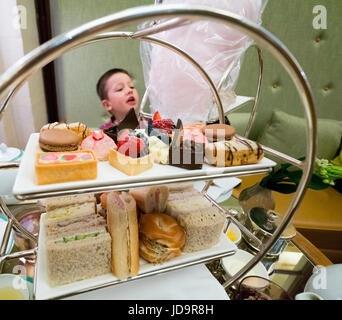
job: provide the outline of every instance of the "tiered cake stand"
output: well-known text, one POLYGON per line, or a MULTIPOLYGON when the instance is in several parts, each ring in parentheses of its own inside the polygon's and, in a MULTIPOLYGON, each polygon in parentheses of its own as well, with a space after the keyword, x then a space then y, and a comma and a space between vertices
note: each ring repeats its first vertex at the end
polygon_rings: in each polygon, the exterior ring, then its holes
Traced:
MULTIPOLYGON (((131 179, 88 185, 81 184, 76 187, 49 189, 25 190, 25 186, 19 190, 12 190, 18 200, 36 199, 74 194, 103 192, 111 190, 125 190, 133 187, 148 186, 157 184, 204 180, 208 182, 202 192, 211 202, 226 214, 228 224, 232 221, 237 224, 243 232, 255 240, 260 249, 253 259, 222 286, 229 287, 255 266, 273 246, 291 220, 303 198, 312 173, 316 150, 317 125, 313 100, 310 87, 305 74, 296 60, 288 50, 278 39, 265 29, 235 14, 225 11, 202 6, 188 5, 153 5, 133 8, 109 15, 90 22, 54 38, 35 49, 21 59, 3 74, 0 78, 0 119, 9 102, 25 82, 36 72, 52 61, 69 51, 78 47, 97 41, 117 39, 134 39, 160 45, 180 55, 195 67, 207 83, 211 91, 218 110, 219 122, 224 123, 225 115, 219 94, 220 84, 217 89, 212 80, 201 66, 190 56, 182 50, 169 43, 156 38, 151 35, 194 21, 205 19, 221 23, 237 29, 253 39, 256 44, 259 57, 260 69, 257 92, 249 121, 244 135, 248 137, 255 115, 262 77, 262 57, 261 48, 269 51, 280 63, 285 69, 294 83, 304 107, 304 112, 306 120, 306 152, 304 161, 300 161, 263 145, 264 153, 286 161, 301 169, 303 173, 296 192, 281 223, 268 242, 264 245, 231 215, 210 197, 206 193, 212 179, 216 178, 248 175, 269 172, 274 163, 270 162, 259 168, 251 165, 226 168, 219 170, 206 170, 193 175, 191 171, 186 174, 173 173, 168 175, 137 177, 131 179), (158 23, 148 28, 134 32, 115 32, 114 30, 122 27, 128 23, 140 23, 144 21, 155 20, 169 18, 166 22, 158 23)), ((6 254, 6 250, 12 228, 38 243, 38 239, 32 234, 23 228, 8 208, 0 195, 0 209, 8 217, 8 222, 0 249, 0 273, 5 260, 23 257, 39 252, 38 247, 30 250, 6 254)), ((136 277, 128 279, 129 281, 148 276, 177 269, 234 254, 235 250, 228 250, 223 253, 205 256, 194 260, 158 269, 136 277)), ((93 286, 85 289, 72 292, 68 295, 97 289, 105 286, 117 284, 123 282, 118 280, 107 284, 93 286)), ((2 163, 0 168, 4 169, 20 165, 11 163, 2 163)), ((146 101, 148 89, 142 101, 142 107, 146 101)), ((232 107, 229 112, 236 110, 232 107)))

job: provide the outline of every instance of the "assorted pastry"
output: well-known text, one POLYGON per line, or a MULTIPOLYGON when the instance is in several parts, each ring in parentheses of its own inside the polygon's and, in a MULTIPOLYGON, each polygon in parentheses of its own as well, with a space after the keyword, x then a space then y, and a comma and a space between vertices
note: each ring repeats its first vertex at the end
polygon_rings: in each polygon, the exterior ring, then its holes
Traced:
POLYGON ((130 176, 139 174, 152 168, 154 164, 169 165, 189 170, 197 170, 202 168, 204 164, 223 167, 252 164, 256 163, 263 158, 263 150, 258 143, 236 135, 234 127, 226 124, 213 124, 207 125, 203 123, 183 124, 179 118, 176 125, 169 119, 163 119, 158 112, 149 118, 144 115, 138 119, 132 107, 120 123, 105 130, 90 130, 86 125, 79 122, 71 123, 58 123, 46 124, 41 128, 39 136, 39 145, 35 167, 38 185, 72 181, 97 179, 97 161, 107 162, 113 167, 130 176))
POLYGON ((149 263, 155 265, 164 263, 188 253, 204 250, 216 245, 220 239, 226 218, 223 213, 209 202, 202 194, 194 189, 193 184, 161 185, 149 187, 136 188, 121 192, 113 191, 102 193, 97 197, 93 194, 85 194, 50 198, 41 200, 46 210, 41 219, 45 232, 45 246, 49 286, 54 287, 107 274, 113 274, 116 278, 121 280, 137 276, 142 265, 149 263), (104 211, 100 214, 99 209, 104 211))

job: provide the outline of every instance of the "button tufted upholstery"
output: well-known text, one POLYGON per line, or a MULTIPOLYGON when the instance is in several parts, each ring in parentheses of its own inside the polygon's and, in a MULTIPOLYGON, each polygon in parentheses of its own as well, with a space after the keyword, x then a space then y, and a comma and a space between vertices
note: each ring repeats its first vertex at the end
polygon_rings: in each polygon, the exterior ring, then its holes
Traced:
MULTIPOLYGON (((341 40, 342 20, 342 1, 293 0, 289 1, 283 0, 269 0, 263 15, 263 26, 283 42, 296 58, 307 76, 311 86, 316 107, 317 117, 338 120, 342 121, 342 44, 341 40), (313 19, 319 15, 312 10, 318 5, 324 5, 327 11, 327 29, 320 29, 316 30, 313 26, 313 19)), ((272 114, 273 108, 298 116, 303 116, 303 108, 296 90, 292 82, 284 69, 272 55, 263 50, 264 58, 264 74, 256 120, 252 129, 250 137, 257 139, 272 114)), ((251 47, 246 54, 244 60, 236 89, 238 95, 255 96, 258 72, 258 60, 255 48, 251 47)), ((237 112, 246 112, 250 110, 252 103, 243 108, 237 112)))
MULTIPOLYGON (((342 43, 341 39, 342 23, 342 1, 300 0, 269 0, 263 15, 263 26, 281 40, 293 54, 303 69, 310 83, 316 107, 316 112, 318 119, 332 119, 342 121, 342 43), (313 29, 313 19, 318 15, 312 11, 316 5, 324 5, 327 11, 327 29, 313 29)), ((301 205, 295 214, 293 222, 299 231, 319 248, 335 263, 342 263, 342 217, 341 213, 342 199, 341 194, 332 187, 321 191, 308 190, 301 205)), ((276 59, 263 49, 264 61, 264 74, 256 119, 252 128, 250 137, 257 140, 262 138, 269 127, 274 109, 296 116, 303 116, 303 107, 298 94, 292 82, 286 72, 276 59)), ((256 90, 259 64, 255 48, 251 47, 246 54, 242 67, 236 89, 237 94, 242 95, 254 96, 256 90)), ((240 109, 229 117, 230 121, 240 130, 248 117, 251 104, 240 109)), ((292 196, 274 192, 277 208, 281 212, 286 209, 292 196)), ((261 179, 254 176, 242 178, 243 189, 246 185, 250 178, 250 186, 261 179)), ((301 139, 292 139, 294 144, 301 139)), ((339 142, 341 137, 337 138, 339 142)))

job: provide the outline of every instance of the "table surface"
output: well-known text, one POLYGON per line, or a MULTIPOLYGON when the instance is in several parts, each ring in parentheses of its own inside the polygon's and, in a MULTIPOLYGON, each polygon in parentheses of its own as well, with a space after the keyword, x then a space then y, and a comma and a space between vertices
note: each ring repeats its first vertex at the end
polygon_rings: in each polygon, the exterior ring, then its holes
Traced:
MULTIPOLYGON (((319 190, 307 189, 303 199, 294 216, 292 222, 297 228, 306 229, 333 231, 342 231, 342 216, 341 212, 342 202, 342 196, 337 190, 329 186, 327 189, 319 190)), ((275 210, 279 212, 285 212, 289 206, 293 196, 293 194, 284 194, 272 191, 272 193, 276 206, 275 210)), ((241 191, 248 187, 253 185, 261 180, 266 175, 262 174, 258 174, 243 177, 239 177, 242 181, 240 185, 233 190, 233 194, 236 198, 241 191)))
MULTIPOLYGON (((292 241, 289 241, 284 251, 276 258, 272 258, 266 257, 261 261, 268 272, 271 281, 277 284, 285 290, 290 297, 294 299, 295 295, 304 291, 305 284, 313 273, 315 265, 308 258, 292 241)), ((228 280, 229 278, 223 268, 220 260, 215 260, 207 264, 208 268, 218 281, 222 284, 228 280)), ((243 239, 238 247, 253 254, 253 251, 243 239)), ((234 285, 230 288, 227 288, 226 291, 231 298, 236 294, 236 289, 234 285)))
MULTIPOLYGON (((321 265, 326 266, 333 263, 325 256, 306 239, 301 234, 297 233, 296 237, 290 241, 285 249, 280 256, 275 258, 269 257, 264 258, 262 262, 268 271, 271 280, 279 285, 286 290, 289 295, 293 297, 298 293, 303 292, 305 284, 312 274, 315 265, 321 265)), ((35 266, 32 264, 25 263, 25 259, 13 259, 6 262, 1 273, 13 273, 14 266, 19 265, 25 265, 26 275, 30 281, 33 281, 35 266)), ((218 281, 222 284, 228 280, 227 276, 222 267, 219 259, 206 264, 207 267, 218 281)), ((241 209, 238 201, 235 197, 231 197, 220 205, 226 208, 230 208, 241 209)), ((238 247, 251 253, 255 253, 251 247, 242 239, 238 247)), ((231 298, 234 293, 234 287, 225 290, 231 298)), ((12 251, 17 251, 16 245, 12 251)))
MULTIPOLYGON (((303 292, 307 281, 313 273, 315 266, 327 266, 333 263, 318 249, 302 235, 297 231, 296 236, 288 242, 286 247, 282 253, 277 257, 271 257, 265 256, 261 261, 267 270, 271 280, 283 288, 288 293, 290 297, 294 298, 296 294, 303 292)), ((228 277, 221 265, 220 260, 215 260, 206 265, 216 278, 222 284, 228 280, 228 277)), ((221 206, 227 209, 233 208, 242 213, 238 200, 233 196, 221 204, 221 206)), ((242 241, 238 244, 238 248, 249 252, 255 255, 256 251, 247 244, 242 237, 242 241)), ((232 288, 227 288, 226 291, 232 297, 235 293, 234 285, 232 288)))

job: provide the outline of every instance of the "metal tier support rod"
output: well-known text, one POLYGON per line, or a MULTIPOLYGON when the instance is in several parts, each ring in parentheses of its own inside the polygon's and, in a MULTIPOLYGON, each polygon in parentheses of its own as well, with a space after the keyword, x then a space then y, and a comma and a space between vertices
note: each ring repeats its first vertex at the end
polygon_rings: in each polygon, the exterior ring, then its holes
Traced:
POLYGON ((20 200, 30 200, 61 196, 76 194, 89 193, 98 193, 112 191, 123 191, 132 188, 151 186, 162 184, 166 184, 207 180, 208 178, 212 179, 227 177, 231 177, 251 175, 260 174, 270 172, 271 169, 265 168, 267 169, 256 169, 252 171, 248 170, 242 170, 231 172, 212 174, 208 177, 208 175, 203 175, 183 177, 155 178, 152 180, 137 182, 126 183, 97 187, 91 187, 64 189, 61 191, 57 191, 49 192, 49 191, 32 194, 19 195, 15 196, 20 200))

